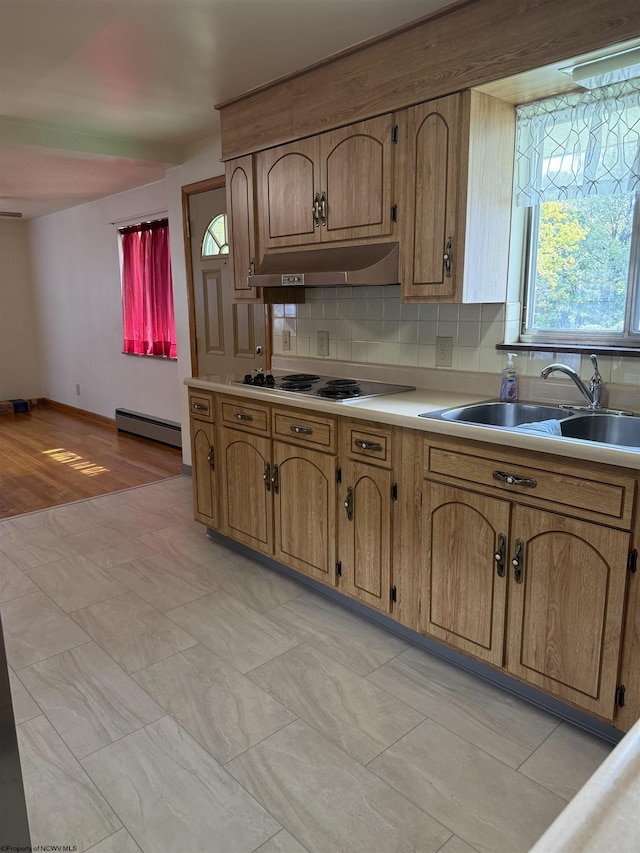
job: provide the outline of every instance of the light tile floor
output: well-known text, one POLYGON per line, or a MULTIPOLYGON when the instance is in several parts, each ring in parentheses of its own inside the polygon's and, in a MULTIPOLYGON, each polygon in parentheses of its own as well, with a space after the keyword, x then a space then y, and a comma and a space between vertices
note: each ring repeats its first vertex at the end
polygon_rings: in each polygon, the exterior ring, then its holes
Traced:
POLYGON ((191 520, 191 480, 178 478, 0 522, 0 597, 33 845, 73 845, 99 853, 142 851, 190 853, 352 853, 472 853, 476 851, 527 851, 611 750, 610 746, 454 668, 291 580, 207 539, 204 528, 191 520))

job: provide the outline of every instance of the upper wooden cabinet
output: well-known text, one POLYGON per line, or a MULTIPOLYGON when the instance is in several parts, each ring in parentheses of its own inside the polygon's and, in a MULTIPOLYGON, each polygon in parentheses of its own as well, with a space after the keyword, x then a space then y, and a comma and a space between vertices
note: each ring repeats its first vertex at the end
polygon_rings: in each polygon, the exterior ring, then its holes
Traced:
POLYGON ((257 258, 255 214, 253 156, 249 155, 226 163, 225 169, 229 249, 229 269, 234 292, 234 298, 243 300, 256 299, 256 289, 249 286, 249 276, 253 274, 257 258))
POLYGON ((515 115, 512 105, 474 91, 464 92, 415 106, 399 116, 400 149, 398 182, 402 192, 399 212, 402 294, 406 301, 498 302, 506 299, 511 211, 515 115))
POLYGON ((389 114, 330 132, 259 152, 256 156, 259 231, 261 250, 267 250, 335 241, 378 239, 391 236, 394 230, 393 205, 393 181, 395 136, 393 115, 389 114))

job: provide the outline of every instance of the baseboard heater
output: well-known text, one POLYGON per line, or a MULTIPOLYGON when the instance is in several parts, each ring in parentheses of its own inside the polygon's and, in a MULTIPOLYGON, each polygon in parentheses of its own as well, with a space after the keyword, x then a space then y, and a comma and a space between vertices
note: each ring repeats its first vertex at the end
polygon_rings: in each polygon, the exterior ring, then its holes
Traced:
POLYGON ((157 418, 130 410, 119 408, 115 410, 115 420, 118 431, 126 432, 182 448, 181 429, 180 424, 166 419, 157 418))

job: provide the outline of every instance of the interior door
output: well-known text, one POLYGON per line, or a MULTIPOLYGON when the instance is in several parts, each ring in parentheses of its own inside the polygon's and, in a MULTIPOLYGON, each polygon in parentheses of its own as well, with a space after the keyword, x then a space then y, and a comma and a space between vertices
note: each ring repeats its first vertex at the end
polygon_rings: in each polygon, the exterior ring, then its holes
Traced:
MULTIPOLYGON (((226 212, 225 188, 190 194, 189 209, 198 367, 198 376, 232 374, 239 376, 256 368, 265 367, 265 307, 259 304, 233 302, 233 285, 230 278, 228 249, 217 254, 203 254, 203 241, 208 228, 217 216, 226 212)), ((213 249, 218 248, 214 241, 213 249)))

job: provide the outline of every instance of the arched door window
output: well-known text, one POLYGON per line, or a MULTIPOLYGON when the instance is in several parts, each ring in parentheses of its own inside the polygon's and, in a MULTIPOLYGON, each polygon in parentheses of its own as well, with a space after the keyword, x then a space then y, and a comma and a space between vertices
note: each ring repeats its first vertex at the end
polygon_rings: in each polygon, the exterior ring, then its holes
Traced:
POLYGON ((226 214, 222 213, 213 218, 209 224, 205 232, 202 244, 201 253, 202 257, 206 257, 229 253, 227 222, 227 218, 226 214))

